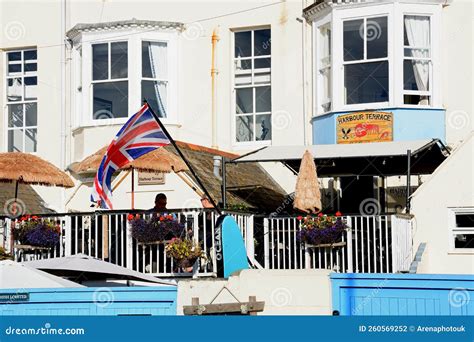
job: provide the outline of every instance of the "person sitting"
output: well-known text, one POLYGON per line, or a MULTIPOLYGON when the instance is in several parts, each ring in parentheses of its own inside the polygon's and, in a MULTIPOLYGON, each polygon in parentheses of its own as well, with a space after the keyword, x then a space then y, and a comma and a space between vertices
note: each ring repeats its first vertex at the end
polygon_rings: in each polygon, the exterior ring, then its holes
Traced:
POLYGON ((156 195, 155 200, 155 205, 151 210, 156 212, 157 211, 162 211, 167 209, 167 198, 165 194, 164 193, 160 193, 156 195))

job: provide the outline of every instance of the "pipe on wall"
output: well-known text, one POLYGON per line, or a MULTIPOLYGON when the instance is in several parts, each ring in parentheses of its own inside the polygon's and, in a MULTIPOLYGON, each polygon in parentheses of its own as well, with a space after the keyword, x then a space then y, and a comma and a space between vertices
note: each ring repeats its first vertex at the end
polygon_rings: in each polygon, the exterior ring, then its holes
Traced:
POLYGON ((217 116, 216 112, 217 90, 217 77, 218 71, 216 67, 216 47, 219 40, 218 32, 218 28, 214 28, 211 39, 212 47, 212 53, 211 76, 211 82, 212 82, 211 86, 212 118, 212 148, 218 149, 217 140, 217 116))

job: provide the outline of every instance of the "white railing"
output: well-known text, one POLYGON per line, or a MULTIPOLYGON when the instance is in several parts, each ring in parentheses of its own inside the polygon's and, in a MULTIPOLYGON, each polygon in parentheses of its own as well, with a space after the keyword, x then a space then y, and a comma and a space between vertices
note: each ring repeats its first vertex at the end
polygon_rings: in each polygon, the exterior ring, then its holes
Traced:
MULTIPOLYGON (((127 221, 128 212, 102 212, 56 215, 41 215, 61 226, 61 242, 56 248, 49 250, 38 248, 13 248, 15 260, 20 261, 33 260, 73 255, 80 253, 113 263, 134 270, 156 276, 215 276, 217 272, 214 244, 214 232, 217 215, 213 210, 197 209, 170 211, 184 224, 186 234, 199 244, 206 253, 206 258, 197 263, 192 272, 186 272, 176 266, 176 262, 166 255, 164 244, 142 245, 132 238, 128 220, 127 221)), ((227 213, 235 218, 241 230, 250 260, 254 257, 253 220, 253 214, 235 213, 227 213)), ((3 220, 5 227, 5 245, 8 251, 17 244, 11 240, 10 227, 12 221, 8 218, 3 220)))
POLYGON ((411 221, 392 215, 378 215, 376 216, 352 216, 344 217, 349 227, 347 231, 342 238, 342 242, 334 246, 309 246, 297 240, 297 232, 301 230, 299 221, 293 217, 276 217, 264 219, 264 242, 265 248, 264 263, 266 269, 303 269, 307 268, 326 269, 344 273, 393 273, 407 271, 412 260, 411 239, 411 221))

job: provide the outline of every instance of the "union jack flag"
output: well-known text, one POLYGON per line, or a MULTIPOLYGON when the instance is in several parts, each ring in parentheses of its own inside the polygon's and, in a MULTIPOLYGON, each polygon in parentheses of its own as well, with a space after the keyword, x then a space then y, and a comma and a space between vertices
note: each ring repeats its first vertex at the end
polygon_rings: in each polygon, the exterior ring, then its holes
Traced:
POLYGON ((102 208, 109 209, 113 209, 112 200, 112 186, 111 188, 112 175, 119 169, 143 155, 163 146, 170 144, 171 142, 152 113, 146 102, 139 111, 132 116, 120 130, 109 146, 105 154, 95 177, 91 201, 99 203, 102 208))

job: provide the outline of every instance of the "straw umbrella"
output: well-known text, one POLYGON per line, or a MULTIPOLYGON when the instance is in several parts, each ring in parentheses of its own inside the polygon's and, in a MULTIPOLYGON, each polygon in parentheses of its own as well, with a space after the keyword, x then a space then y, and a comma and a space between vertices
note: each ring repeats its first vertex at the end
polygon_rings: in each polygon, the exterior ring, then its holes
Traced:
POLYGON ((314 158, 310 152, 306 150, 303 156, 298 175, 296 185, 294 203, 294 208, 307 213, 318 213, 321 209, 321 196, 314 158))
MULTIPOLYGON (((13 203, 13 208, 16 211, 16 205, 18 194, 18 187, 20 183, 35 185, 56 186, 69 188, 74 186, 74 184, 70 177, 65 173, 52 164, 44 160, 37 156, 31 154, 16 152, 11 152, 7 153, 0 153, 0 182, 7 182, 11 183, 15 182, 15 199, 13 203)), ((14 211, 12 214, 17 214, 14 211)))
MULTIPOLYGON (((161 172, 168 173, 173 172, 178 173, 182 171, 187 171, 188 169, 184 162, 179 157, 163 148, 159 148, 140 157, 123 167, 121 170, 128 170, 124 177, 114 186, 114 190, 125 178, 131 172, 132 176, 131 183, 132 202, 131 204, 133 210, 134 208, 134 170, 154 172, 161 172)), ((77 164, 73 168, 74 172, 79 173, 89 173, 96 172, 108 148, 104 147, 77 164)))

